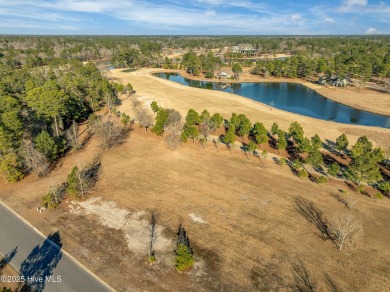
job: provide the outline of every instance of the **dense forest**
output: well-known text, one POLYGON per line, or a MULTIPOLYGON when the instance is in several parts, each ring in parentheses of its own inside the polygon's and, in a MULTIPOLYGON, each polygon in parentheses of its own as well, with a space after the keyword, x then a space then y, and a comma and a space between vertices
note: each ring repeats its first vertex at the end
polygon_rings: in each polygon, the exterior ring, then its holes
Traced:
POLYGON ((39 37, 7 36, 0 38, 0 56, 2 63, 15 68, 63 64, 72 59, 83 61, 103 59, 110 60, 117 67, 160 67, 170 65, 176 61, 163 57, 162 50, 191 50, 196 51, 202 49, 205 53, 201 56, 195 54, 195 61, 187 56, 182 65, 186 68, 188 59, 195 65, 195 72, 208 72, 222 61, 210 58, 207 54, 212 49, 217 49, 222 52, 224 48, 240 43, 249 43, 261 53, 266 54, 276 54, 280 53, 292 55, 294 58, 258 61, 252 73, 288 77, 298 77, 305 78, 320 73, 335 74, 340 77, 353 77, 366 80, 376 76, 375 80, 380 82, 385 77, 390 77, 390 36, 349 36, 317 37, 267 37, 251 36, 191 37, 169 36, 92 36, 67 37, 65 36, 39 37))
POLYGON ((90 113, 99 109, 104 100, 115 100, 116 96, 115 90, 107 79, 103 78, 92 62, 85 65, 74 59, 65 65, 31 67, 27 65, 17 70, 5 62, 0 65, 0 171, 7 180, 12 181, 20 180, 26 174, 33 171, 40 175, 45 175, 51 163, 55 162, 57 158, 71 148, 72 136, 70 132, 78 123, 87 119, 90 113))

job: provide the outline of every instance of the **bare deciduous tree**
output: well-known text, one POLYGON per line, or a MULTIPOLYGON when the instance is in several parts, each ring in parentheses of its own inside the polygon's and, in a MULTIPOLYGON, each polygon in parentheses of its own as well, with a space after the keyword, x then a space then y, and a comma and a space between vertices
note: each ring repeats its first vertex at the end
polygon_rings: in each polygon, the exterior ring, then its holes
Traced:
POLYGON ((84 197, 88 194, 99 179, 99 172, 101 164, 101 159, 100 155, 96 155, 90 163, 82 165, 78 167, 74 167, 72 171, 68 177, 67 188, 67 192, 75 195, 80 198, 84 197))
POLYGON ((133 108, 133 110, 135 110, 142 105, 142 102, 138 100, 139 99, 135 96, 132 96, 131 101, 133 108))
POLYGON ((145 130, 146 132, 149 127, 153 126, 154 121, 154 117, 153 116, 150 112, 145 109, 139 107, 139 108, 136 109, 135 116, 138 121, 140 126, 145 128, 145 130))
POLYGON ((181 137, 183 127, 180 123, 180 125, 172 125, 174 124, 170 125, 166 128, 167 135, 165 137, 165 141, 169 149, 174 150, 179 146, 180 146, 182 142, 181 137))
POLYGON ((111 110, 112 108, 115 104, 117 100, 116 96, 113 93, 109 92, 104 95, 104 99, 106 104, 109 109, 109 113, 111 114, 111 110))
POLYGON ((218 145, 220 142, 220 140, 218 139, 213 139, 213 143, 217 151, 218 154, 218 145))
POLYGON ((54 184, 52 180, 49 191, 46 196, 45 195, 42 199, 42 206, 45 208, 56 208, 61 202, 65 193, 66 183, 64 183, 60 185, 54 184))
POLYGON ((73 120, 71 127, 66 131, 66 139, 68 143, 69 147, 71 147, 73 151, 78 151, 80 147, 80 145, 78 141, 78 124, 73 120))
POLYGON ((358 203, 358 199, 354 196, 352 195, 350 195, 345 199, 347 208, 351 209, 350 210, 354 209, 357 203, 358 203))
POLYGON ((199 127, 199 131, 201 135, 202 135, 207 139, 209 135, 210 131, 210 126, 206 123, 201 123, 199 127))
POLYGON ((168 115, 167 119, 164 126, 167 127, 171 125, 176 126, 181 125, 182 123, 182 118, 181 113, 174 109, 167 109, 166 111, 168 115))
POLYGON ((98 120, 93 124, 93 129, 95 133, 101 137, 102 141, 102 145, 103 149, 108 149, 116 145, 118 145, 124 142, 127 137, 128 131, 127 133, 126 129, 117 123, 110 120, 106 121, 98 120))
POLYGON ((361 229, 361 225, 359 221, 351 214, 347 213, 349 214, 339 214, 335 217, 332 229, 333 229, 334 236, 336 241, 338 242, 338 246, 340 250, 341 250, 347 238, 357 232, 361 229))
POLYGON ((152 213, 150 219, 150 234, 149 253, 149 262, 152 264, 155 260, 155 251, 154 247, 157 237, 157 232, 156 227, 157 229, 157 223, 158 219, 156 214, 154 213, 152 213))
POLYGON ((47 175, 49 168, 50 165, 45 155, 37 150, 35 148, 33 144, 33 143, 25 141, 23 147, 24 164, 28 171, 32 171, 32 172, 36 173, 37 176, 41 177, 47 175))

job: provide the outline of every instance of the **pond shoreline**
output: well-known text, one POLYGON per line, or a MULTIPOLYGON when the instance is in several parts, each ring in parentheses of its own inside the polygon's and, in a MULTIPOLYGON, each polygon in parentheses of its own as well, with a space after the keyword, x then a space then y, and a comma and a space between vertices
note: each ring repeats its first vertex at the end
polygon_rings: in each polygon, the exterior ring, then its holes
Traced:
POLYGON ((298 78, 282 78, 270 77, 266 79, 259 76, 248 73, 249 72, 243 73, 239 80, 228 79, 224 80, 213 78, 208 79, 200 76, 193 76, 182 70, 164 69, 156 68, 148 73, 153 76, 154 73, 178 73, 183 77, 192 80, 208 82, 231 83, 272 83, 272 82, 279 83, 286 82, 300 84, 313 90, 322 96, 328 99, 351 108, 383 116, 390 117, 390 94, 378 92, 370 89, 362 88, 361 92, 356 92, 357 88, 351 87, 344 88, 324 87, 316 83, 312 83, 298 78))
POLYGON ((269 107, 317 119, 335 122, 348 125, 354 125, 371 126, 384 128, 389 116, 369 112, 351 107, 337 102, 327 98, 301 83, 284 81, 282 82, 236 82, 232 83, 219 80, 217 82, 209 80, 206 81, 189 79, 181 75, 180 72, 155 72, 152 76, 168 80, 186 86, 197 88, 201 88, 233 94, 259 102, 269 107), (238 87, 233 84, 240 84, 238 87))

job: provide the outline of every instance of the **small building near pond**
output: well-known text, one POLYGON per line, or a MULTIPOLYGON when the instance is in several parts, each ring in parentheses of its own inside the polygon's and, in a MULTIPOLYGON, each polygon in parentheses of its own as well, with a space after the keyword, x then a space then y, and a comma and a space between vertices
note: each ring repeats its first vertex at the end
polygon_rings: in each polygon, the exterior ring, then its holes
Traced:
POLYGON ((215 77, 220 79, 224 79, 231 78, 235 75, 234 74, 231 68, 225 67, 223 68, 222 68, 215 73, 215 77))

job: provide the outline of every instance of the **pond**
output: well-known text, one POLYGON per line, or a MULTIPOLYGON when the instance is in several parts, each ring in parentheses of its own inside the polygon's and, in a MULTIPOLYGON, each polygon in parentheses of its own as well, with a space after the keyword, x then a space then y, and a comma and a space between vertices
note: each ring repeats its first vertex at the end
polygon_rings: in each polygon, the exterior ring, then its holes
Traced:
POLYGON ((284 82, 261 82, 239 83, 231 83, 199 81, 185 78, 176 73, 155 73, 154 75, 158 77, 177 82, 181 84, 193 87, 222 91, 237 94, 282 110, 324 120, 328 120, 341 123, 371 126, 385 127, 385 123, 390 119, 389 117, 352 108, 326 98, 313 90, 303 85, 294 83, 284 82))

